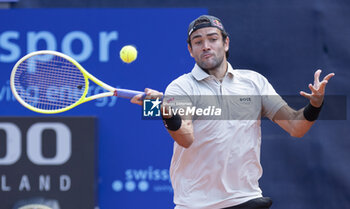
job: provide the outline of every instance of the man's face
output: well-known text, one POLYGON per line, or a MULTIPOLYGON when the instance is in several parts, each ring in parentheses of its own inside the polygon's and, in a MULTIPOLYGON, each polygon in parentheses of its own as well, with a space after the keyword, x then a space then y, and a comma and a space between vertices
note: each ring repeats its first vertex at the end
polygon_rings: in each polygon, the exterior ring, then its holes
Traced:
POLYGON ((203 69, 208 70, 215 70, 224 60, 226 61, 225 53, 229 48, 229 40, 227 37, 225 41, 222 40, 222 35, 220 30, 214 27, 206 27, 197 30, 191 34, 190 39, 192 47, 188 46, 189 51, 191 55, 195 60, 198 65, 203 69))

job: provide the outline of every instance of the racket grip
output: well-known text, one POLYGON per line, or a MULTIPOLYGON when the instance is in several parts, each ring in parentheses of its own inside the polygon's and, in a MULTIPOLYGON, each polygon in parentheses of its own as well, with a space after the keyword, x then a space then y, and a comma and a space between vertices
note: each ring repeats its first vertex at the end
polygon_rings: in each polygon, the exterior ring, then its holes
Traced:
POLYGON ((116 89, 114 95, 118 97, 129 99, 130 99, 137 95, 142 94, 142 98, 146 97, 145 96, 145 93, 140 91, 129 90, 125 89, 116 89))

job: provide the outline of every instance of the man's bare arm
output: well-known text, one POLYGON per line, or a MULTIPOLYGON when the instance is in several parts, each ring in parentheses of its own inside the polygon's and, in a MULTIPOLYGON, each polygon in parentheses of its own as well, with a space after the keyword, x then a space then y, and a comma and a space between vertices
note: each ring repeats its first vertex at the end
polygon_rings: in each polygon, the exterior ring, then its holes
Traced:
POLYGON ((311 93, 307 93, 302 90, 299 94, 310 100, 310 105, 306 111, 305 112, 305 107, 297 111, 293 109, 287 105, 283 106, 274 116, 273 121, 275 122, 292 136, 296 137, 300 137, 304 136, 314 123, 315 121, 311 119, 306 119, 313 116, 314 112, 320 110, 324 100, 325 88, 328 82, 335 74, 333 73, 328 74, 320 83, 319 78, 322 70, 317 70, 314 75, 314 84, 309 84, 309 88, 311 91, 311 93))

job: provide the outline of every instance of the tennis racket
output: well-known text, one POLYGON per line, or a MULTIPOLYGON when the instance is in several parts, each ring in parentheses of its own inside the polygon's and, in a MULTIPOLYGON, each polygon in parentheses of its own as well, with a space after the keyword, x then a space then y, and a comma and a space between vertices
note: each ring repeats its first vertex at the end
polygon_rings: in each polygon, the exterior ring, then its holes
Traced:
POLYGON ((30 53, 19 60, 15 65, 12 71, 10 81, 11 89, 16 99, 25 107, 31 110, 39 113, 50 114, 60 113, 71 109, 83 103, 99 98, 113 96, 129 99, 139 94, 144 94, 144 92, 115 88, 104 83, 89 73, 76 61, 72 58, 64 54, 54 51, 44 50, 30 53), (106 90, 105 92, 87 97, 89 85, 89 79, 106 90))

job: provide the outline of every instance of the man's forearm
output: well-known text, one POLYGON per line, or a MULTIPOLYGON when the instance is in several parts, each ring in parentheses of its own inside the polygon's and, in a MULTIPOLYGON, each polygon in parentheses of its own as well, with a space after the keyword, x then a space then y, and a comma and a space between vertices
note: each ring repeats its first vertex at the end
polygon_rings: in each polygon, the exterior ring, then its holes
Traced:
POLYGON ((314 123, 314 121, 309 121, 305 119, 304 114, 304 108, 303 108, 299 110, 298 111, 294 110, 287 105, 285 105, 276 113, 274 118, 273 121, 275 122, 292 136, 295 137, 300 137, 304 136, 314 123))
POLYGON ((190 147, 194 140, 193 129, 192 121, 188 120, 182 120, 181 126, 178 130, 174 131, 168 130, 169 133, 176 142, 181 146, 185 148, 186 148, 190 147))

